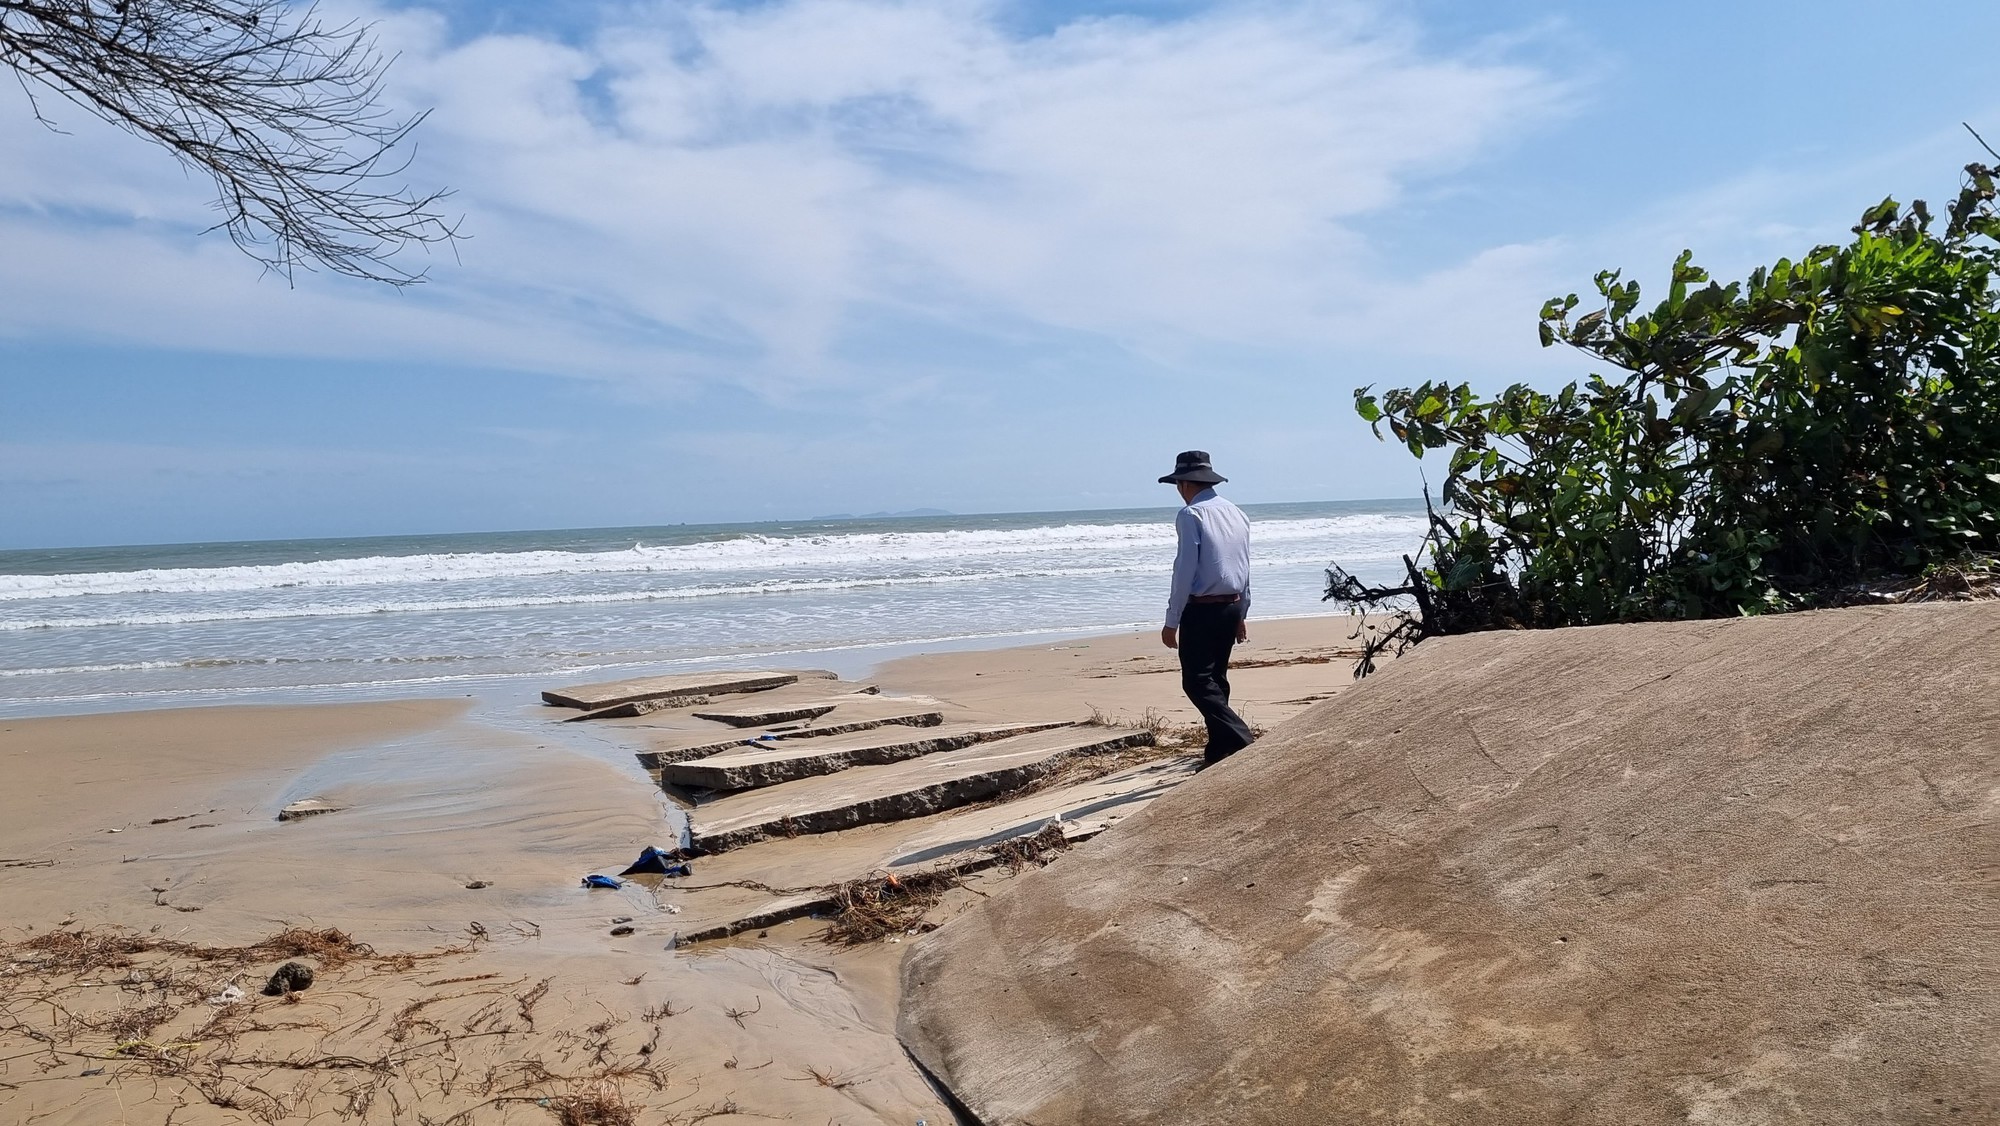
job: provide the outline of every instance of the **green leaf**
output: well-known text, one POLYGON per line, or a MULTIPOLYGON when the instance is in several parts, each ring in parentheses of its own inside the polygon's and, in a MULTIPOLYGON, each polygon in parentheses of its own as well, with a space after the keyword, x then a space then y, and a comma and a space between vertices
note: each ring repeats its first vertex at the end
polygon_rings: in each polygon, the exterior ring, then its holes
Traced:
POLYGON ((1899 204, 1890 196, 1863 213, 1858 227, 1867 228, 1879 227, 1895 221, 1899 210, 1899 204))

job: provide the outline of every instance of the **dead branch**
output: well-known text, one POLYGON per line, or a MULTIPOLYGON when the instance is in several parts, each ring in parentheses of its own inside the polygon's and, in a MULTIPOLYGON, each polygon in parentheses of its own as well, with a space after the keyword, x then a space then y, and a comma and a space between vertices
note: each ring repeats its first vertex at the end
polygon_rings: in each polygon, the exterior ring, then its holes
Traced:
POLYGON ((367 25, 323 23, 312 6, 297 8, 283 0, 0 0, 0 63, 12 69, 36 117, 54 129, 36 90, 51 91, 98 118, 164 148, 184 166, 213 180, 219 222, 240 249, 291 281, 296 270, 318 268, 402 287, 424 277, 390 260, 409 245, 450 244, 459 234, 438 210, 447 191, 420 194, 394 184, 409 164, 405 143, 425 115, 398 117, 383 105, 382 82, 389 61, 377 50, 367 25))

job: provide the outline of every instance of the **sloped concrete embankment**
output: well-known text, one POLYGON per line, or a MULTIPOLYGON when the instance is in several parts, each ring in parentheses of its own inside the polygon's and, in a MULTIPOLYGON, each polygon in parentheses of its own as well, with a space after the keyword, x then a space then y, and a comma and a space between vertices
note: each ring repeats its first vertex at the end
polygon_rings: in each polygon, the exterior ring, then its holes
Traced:
POLYGON ((1997 759, 2000 755, 2000 603, 1862 609, 1758 619, 1483 635, 1429 642, 1338 700, 1316 707, 1046 870, 1031 873, 915 946, 905 964, 901 1036, 917 1058, 987 1124, 1140 1123, 1818 1124, 2000 1121, 1995 913, 1997 759))

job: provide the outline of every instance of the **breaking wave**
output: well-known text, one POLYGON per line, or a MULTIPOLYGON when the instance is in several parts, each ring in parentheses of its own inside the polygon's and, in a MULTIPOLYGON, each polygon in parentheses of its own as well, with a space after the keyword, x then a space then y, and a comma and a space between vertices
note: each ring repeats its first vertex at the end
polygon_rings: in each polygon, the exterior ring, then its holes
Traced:
MULTIPOLYGON (((1066 579, 1169 572, 1169 562, 1151 562, 1114 567, 1024 568, 871 577, 774 580, 742 584, 494 597, 469 597, 422 600, 400 599, 266 604, 234 608, 199 608, 93 616, 65 616, 0 620, 0 632, 58 629, 269 621, 304 618, 367 617, 377 615, 520 609, 687 600, 737 596, 783 595, 883 588, 916 587, 1041 578, 1066 579)), ((1318 562, 1319 555, 1259 557, 1257 568, 1318 562)))
MULTIPOLYGON (((693 543, 586 552, 546 550, 366 557, 244 566, 132 570, 65 574, 0 575, 0 603, 100 595, 203 594, 281 590, 335 590, 375 586, 561 576, 636 574, 723 575, 748 572, 938 564, 1025 555, 1074 555, 1170 548, 1175 539, 1171 522, 1137 524, 1070 524, 1018 529, 775 536, 752 534, 693 543)), ((1260 550, 1285 543, 1379 536, 1409 542, 1422 532, 1424 521, 1416 516, 1361 514, 1336 517, 1258 521, 1252 534, 1260 550)), ((620 594, 605 600, 760 592, 778 587, 722 584, 682 591, 620 594)), ((472 608, 558 604, 543 600, 475 602, 431 605, 401 602, 383 609, 472 608)), ((951 581, 933 576, 911 576, 909 582, 951 581)), ((1008 577, 998 571, 984 570, 986 577, 1008 577)), ((1064 569, 1061 574, 1085 574, 1089 571, 1064 569)), ((34 628, 19 622, 1 628, 34 628)), ((275 616, 298 616, 296 608, 275 616)))

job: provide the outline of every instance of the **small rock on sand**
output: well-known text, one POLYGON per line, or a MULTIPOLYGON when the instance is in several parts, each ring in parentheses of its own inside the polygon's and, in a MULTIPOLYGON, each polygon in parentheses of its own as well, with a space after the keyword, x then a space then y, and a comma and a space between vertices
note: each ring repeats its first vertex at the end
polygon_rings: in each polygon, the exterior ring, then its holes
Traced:
POLYGON ((281 809, 277 816, 278 821, 291 821, 315 815, 341 811, 343 807, 319 798, 308 798, 289 804, 281 809))
POLYGON ((311 987, 314 981, 314 970, 302 963, 294 961, 285 963, 274 972, 262 992, 268 996, 281 996, 285 994, 302 991, 311 987))

